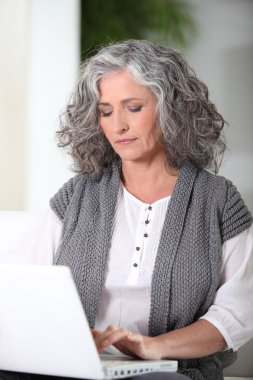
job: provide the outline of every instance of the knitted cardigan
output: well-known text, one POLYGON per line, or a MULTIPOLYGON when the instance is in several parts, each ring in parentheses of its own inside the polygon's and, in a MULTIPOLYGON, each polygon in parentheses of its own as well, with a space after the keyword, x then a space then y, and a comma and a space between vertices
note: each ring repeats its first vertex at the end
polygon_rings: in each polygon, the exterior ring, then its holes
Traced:
MULTIPOLYGON (((212 303, 220 280, 222 243, 250 227, 252 218, 234 185, 222 177, 214 175, 204 170, 199 170, 187 161, 181 168, 167 211, 159 245, 152 278, 151 291, 151 306, 149 318, 149 336, 156 336, 187 325, 195 321, 206 312, 212 303)), ((104 285, 108 254, 110 247, 114 214, 120 183, 120 165, 116 162, 110 169, 106 169, 98 181, 88 174, 75 176, 66 183, 51 200, 50 206, 63 223, 62 237, 55 259, 55 265, 65 265, 71 268, 90 327, 94 327, 102 291, 104 285)), ((195 380, 223 380, 223 367, 230 365, 236 358, 236 353, 226 350, 204 358, 179 361, 179 372, 183 373, 195 380)))

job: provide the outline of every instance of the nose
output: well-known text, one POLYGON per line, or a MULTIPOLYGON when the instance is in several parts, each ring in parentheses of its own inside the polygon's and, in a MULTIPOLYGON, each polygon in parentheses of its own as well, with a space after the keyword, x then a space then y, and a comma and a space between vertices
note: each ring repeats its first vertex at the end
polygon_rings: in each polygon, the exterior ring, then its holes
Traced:
POLYGON ((127 119, 124 114, 125 113, 120 110, 115 111, 113 112, 112 123, 112 128, 115 133, 123 133, 129 129, 127 119))

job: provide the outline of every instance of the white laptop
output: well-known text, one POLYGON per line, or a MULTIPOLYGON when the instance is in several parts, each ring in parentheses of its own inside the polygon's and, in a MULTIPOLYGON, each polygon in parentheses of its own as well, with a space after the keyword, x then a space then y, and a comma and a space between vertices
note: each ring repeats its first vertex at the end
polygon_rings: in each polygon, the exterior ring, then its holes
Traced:
POLYGON ((0 265, 0 369, 12 371, 50 375, 78 378, 105 379, 122 378, 149 372, 177 372, 177 361, 169 360, 156 361, 138 360, 127 358, 114 358, 105 362, 101 360, 96 348, 70 271, 67 267, 53 266, 7 265, 0 265))

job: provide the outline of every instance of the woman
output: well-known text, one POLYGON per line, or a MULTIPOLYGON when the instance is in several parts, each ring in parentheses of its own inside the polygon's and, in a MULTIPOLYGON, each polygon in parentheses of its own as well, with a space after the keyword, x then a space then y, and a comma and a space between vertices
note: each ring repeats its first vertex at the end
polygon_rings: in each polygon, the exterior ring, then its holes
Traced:
MULTIPOLYGON (((147 359, 172 358, 180 359, 180 371, 196 379, 222 379, 222 368, 234 361, 236 344, 231 336, 234 327, 239 332, 240 328, 235 326, 234 306, 229 303, 235 286, 246 287, 236 269, 238 255, 242 263, 249 256, 252 243, 251 217, 235 187, 229 182, 202 169, 218 169, 218 158, 226 149, 222 139, 223 119, 209 100, 206 86, 197 79, 180 54, 166 47, 146 41, 131 40, 103 48, 84 65, 75 91, 63 117, 59 137, 61 146, 69 146, 77 167, 82 173, 68 182, 51 201, 51 208, 63 223, 62 238, 55 260, 55 264, 63 264, 71 267, 91 326, 98 349, 102 350, 112 344, 122 352, 147 359), (234 253, 238 244, 245 250, 234 253), (234 321, 232 329, 227 328, 234 321)), ((245 316, 251 312, 242 306, 245 310, 245 316)))
POLYGON ((66 265, 71 268, 98 350, 102 351, 113 345, 123 353, 147 359, 174 358, 179 359, 180 372, 194 379, 223 380, 222 369, 236 360, 236 349, 253 336, 252 311, 249 300, 236 296, 235 292, 252 298, 253 283, 249 280, 252 269, 252 218, 236 189, 231 182, 210 172, 217 172, 220 158, 225 150, 222 134, 224 120, 209 99, 207 87, 198 80, 181 55, 168 47, 146 41, 131 40, 103 47, 84 64, 76 87, 61 120, 61 128, 58 134, 60 146, 68 146, 79 174, 67 182, 51 200, 51 214, 48 222, 55 236, 62 236, 53 244, 58 247, 52 259, 55 265, 66 265))

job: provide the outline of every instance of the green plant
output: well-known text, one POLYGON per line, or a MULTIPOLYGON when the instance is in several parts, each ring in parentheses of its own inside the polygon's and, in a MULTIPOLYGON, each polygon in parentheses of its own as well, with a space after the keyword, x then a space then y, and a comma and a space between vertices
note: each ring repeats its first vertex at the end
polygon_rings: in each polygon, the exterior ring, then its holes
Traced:
POLYGON ((196 28, 192 16, 192 7, 187 1, 179 0, 81 0, 81 59, 85 59, 96 47, 109 42, 132 38, 139 39, 148 39, 163 42, 173 46, 185 47, 193 40, 196 34, 196 28))

